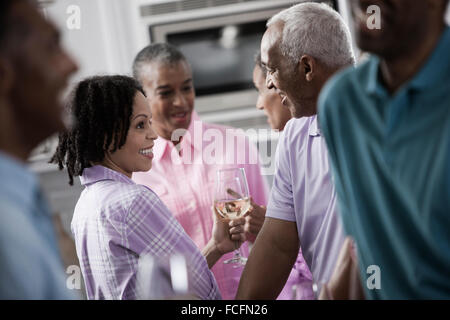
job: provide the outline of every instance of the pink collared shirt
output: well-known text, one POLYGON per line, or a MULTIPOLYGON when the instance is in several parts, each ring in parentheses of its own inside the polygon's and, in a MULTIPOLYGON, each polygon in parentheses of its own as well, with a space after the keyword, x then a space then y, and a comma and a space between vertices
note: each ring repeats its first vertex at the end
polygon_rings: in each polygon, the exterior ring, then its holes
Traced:
MULTIPOLYGON (((212 235, 213 218, 212 211, 216 174, 219 169, 235 167, 243 167, 247 177, 250 194, 258 205, 266 205, 268 200, 268 187, 266 179, 262 176, 259 161, 258 151, 242 132, 237 132, 233 128, 202 122, 194 111, 191 124, 180 143, 181 156, 171 141, 159 138, 155 141, 153 150, 154 156, 152 168, 149 172, 134 173, 132 178, 136 183, 148 186, 159 196, 195 243, 200 249, 204 247, 212 235)), ((235 268, 231 265, 226 265, 222 262, 232 257, 233 252, 225 255, 216 263, 212 269, 222 295, 223 299, 234 299, 243 269, 242 267, 235 268)), ((248 256, 248 246, 245 242, 241 248, 244 256, 248 256)), ((300 270, 293 270, 290 278, 297 279, 300 270)), ((290 297, 290 289, 280 298, 286 299, 290 297)), ((306 265, 300 255, 301 264, 306 265)))
MULTIPOLYGON (((228 127, 202 122, 194 112, 190 126, 180 143, 181 157, 171 141, 158 137, 153 148, 154 157, 151 171, 134 173, 132 178, 136 183, 148 186, 159 196, 195 243, 199 248, 203 248, 212 236, 213 217, 212 211, 216 174, 217 170, 224 168, 243 167, 247 176, 250 194, 255 202, 262 205, 268 202, 268 188, 266 180, 261 174, 257 149, 243 134, 227 132, 228 127)), ((234 253, 227 253, 213 266, 212 271, 217 281, 223 299, 234 299, 236 293, 243 268, 224 264, 223 261, 231 258, 234 253)), ((241 248, 244 256, 248 256, 248 246, 245 242, 241 248)))

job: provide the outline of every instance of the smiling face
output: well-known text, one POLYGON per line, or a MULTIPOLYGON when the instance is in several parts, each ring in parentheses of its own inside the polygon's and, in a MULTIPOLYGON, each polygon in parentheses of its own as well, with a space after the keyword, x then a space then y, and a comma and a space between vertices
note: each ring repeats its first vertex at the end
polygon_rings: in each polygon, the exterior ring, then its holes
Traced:
POLYGON ((262 69, 259 65, 256 65, 253 72, 253 79, 255 87, 258 92, 258 97, 256 107, 259 109, 264 111, 268 118, 268 122, 272 129, 282 131, 284 127, 287 122, 291 117, 291 113, 287 106, 283 106, 281 98, 277 92, 273 89, 268 89, 266 85, 266 76, 262 69))
POLYGON ((306 80, 305 69, 300 60, 294 65, 287 57, 283 55, 280 48, 284 24, 281 20, 269 26, 264 35, 261 42, 261 61, 263 66, 267 69, 266 84, 267 88, 276 90, 282 100, 282 104, 288 107, 293 117, 298 118, 315 114, 315 102, 318 93, 316 88, 311 82, 306 80))
POLYGON ((171 140, 172 133, 177 129, 187 129, 190 125, 192 113, 194 105, 195 94, 194 90, 191 70, 186 61, 180 61, 172 64, 160 62, 151 62, 143 66, 140 76, 141 82, 149 100, 153 116, 154 124, 155 129, 159 136, 167 140, 171 140))
POLYGON ((125 144, 114 152, 108 152, 105 156, 104 165, 114 170, 122 173, 131 178, 132 172, 149 171, 151 168, 153 156, 152 147, 157 136, 152 126, 152 114, 147 100, 143 94, 139 92, 135 95, 133 107, 133 113, 130 120, 130 125, 125 144))

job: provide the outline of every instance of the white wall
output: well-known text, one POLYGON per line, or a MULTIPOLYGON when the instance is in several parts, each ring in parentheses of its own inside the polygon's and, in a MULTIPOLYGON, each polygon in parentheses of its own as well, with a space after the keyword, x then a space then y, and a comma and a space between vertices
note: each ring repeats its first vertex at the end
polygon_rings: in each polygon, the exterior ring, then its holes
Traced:
POLYGON ((97 74, 131 74, 131 63, 138 50, 135 29, 137 21, 137 1, 131 0, 58 0, 47 8, 47 13, 50 18, 61 30, 63 43, 79 64, 80 70, 73 81, 97 74), (80 10, 80 29, 68 29, 67 22, 70 16, 67 10, 72 5, 78 6, 80 10))
POLYGON ((446 21, 449 26, 450 24, 450 3, 447 8, 446 21))

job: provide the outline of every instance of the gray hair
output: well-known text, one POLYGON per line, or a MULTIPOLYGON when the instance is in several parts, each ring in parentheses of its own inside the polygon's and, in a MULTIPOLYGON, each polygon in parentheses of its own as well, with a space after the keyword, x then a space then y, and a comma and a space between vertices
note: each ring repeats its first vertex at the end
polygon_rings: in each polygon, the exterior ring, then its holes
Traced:
POLYGON ((283 56, 288 57, 292 63, 297 63, 304 54, 310 55, 330 67, 341 67, 356 63, 352 48, 350 32, 342 17, 334 10, 324 3, 305 2, 295 5, 276 14, 267 23, 267 27, 279 21, 284 22, 284 26, 280 49, 283 56))
POLYGON ((174 46, 170 44, 166 43, 155 43, 147 46, 140 51, 136 56, 133 63, 132 69, 134 78, 139 80, 141 72, 143 65, 153 62, 168 64, 170 65, 175 64, 181 61, 187 62, 186 57, 174 46))

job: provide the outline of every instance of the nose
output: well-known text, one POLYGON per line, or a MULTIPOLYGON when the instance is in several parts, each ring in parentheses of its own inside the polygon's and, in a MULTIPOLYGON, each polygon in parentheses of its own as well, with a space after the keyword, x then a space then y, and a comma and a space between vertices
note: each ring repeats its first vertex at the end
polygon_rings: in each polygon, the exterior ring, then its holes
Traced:
POLYGON ((152 124, 150 124, 149 129, 147 131, 146 138, 149 140, 155 140, 159 137, 158 136, 155 131, 152 124))
POLYGON ((263 110, 264 109, 264 105, 263 105, 261 96, 259 94, 257 100, 256 104, 256 108, 259 110, 263 110))
POLYGON ((77 64, 73 58, 66 52, 64 50, 64 69, 67 76, 67 77, 79 70, 79 68, 77 64))
POLYGON ((177 92, 174 97, 173 103, 175 106, 184 107, 186 104, 186 99, 183 93, 181 92, 177 92))

